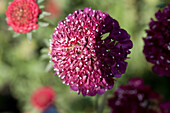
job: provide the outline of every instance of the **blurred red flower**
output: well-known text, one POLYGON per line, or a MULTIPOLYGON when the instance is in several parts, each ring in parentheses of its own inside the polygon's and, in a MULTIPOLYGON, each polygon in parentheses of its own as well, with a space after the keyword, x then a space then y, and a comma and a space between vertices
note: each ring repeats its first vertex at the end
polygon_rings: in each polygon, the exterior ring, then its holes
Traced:
POLYGON ((59 18, 59 16, 61 13, 61 8, 58 2, 58 0, 46 0, 45 7, 45 11, 46 11, 52 14, 49 16, 47 16, 51 19, 56 19, 58 16, 59 18))
POLYGON ((53 104, 55 97, 55 92, 53 88, 52 87, 44 86, 45 87, 41 87, 37 89, 32 93, 31 100, 31 104, 36 107, 40 110, 43 111, 47 109, 51 104, 53 104))

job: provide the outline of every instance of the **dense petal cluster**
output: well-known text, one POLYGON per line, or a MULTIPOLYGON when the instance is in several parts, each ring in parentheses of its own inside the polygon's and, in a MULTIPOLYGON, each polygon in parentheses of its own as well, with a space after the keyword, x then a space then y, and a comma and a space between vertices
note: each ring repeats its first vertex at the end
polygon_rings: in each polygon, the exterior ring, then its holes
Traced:
POLYGON ((148 62, 154 64, 153 69, 154 72, 162 76, 163 75, 169 76, 170 78, 170 3, 168 7, 169 8, 165 8, 161 11, 159 10, 155 15, 157 20, 155 20, 151 19, 150 25, 149 23, 150 29, 148 30, 146 30, 147 36, 148 37, 144 38, 145 46, 144 44, 144 49, 143 51, 148 62))
POLYGON ((114 77, 119 77, 125 72, 127 65, 126 59, 128 54, 130 53, 129 49, 132 48, 132 43, 129 34, 124 30, 120 28, 118 22, 110 17, 107 13, 104 13, 99 10, 94 10, 87 8, 83 10, 78 10, 73 13, 68 15, 64 21, 60 21, 53 35, 53 39, 51 41, 50 51, 51 59, 54 63, 54 69, 64 83, 70 85, 71 89, 78 92, 78 94, 82 92, 83 96, 88 95, 93 96, 97 94, 103 94, 107 89, 111 89, 114 84, 114 77))
POLYGON ((55 92, 53 88, 51 87, 43 86, 45 87, 41 87, 35 90, 32 95, 31 97, 31 101, 32 105, 36 107, 40 110, 44 111, 45 110, 52 104, 53 104, 53 102, 55 98, 55 92))
POLYGON ((38 21, 38 16, 40 12, 40 10, 36 2, 34 1, 36 0, 14 0, 14 1, 10 3, 6 12, 7 20, 8 25, 12 27, 14 31, 16 31, 18 33, 27 33, 38 28, 37 19, 38 21))
POLYGON ((144 85, 143 80, 138 78, 134 78, 130 80, 127 85, 123 85, 118 88, 114 93, 114 97, 109 99, 108 100, 108 104, 112 109, 112 113, 160 113, 159 104, 159 103, 161 100, 161 98, 159 94, 152 90, 150 86, 148 85, 144 85))

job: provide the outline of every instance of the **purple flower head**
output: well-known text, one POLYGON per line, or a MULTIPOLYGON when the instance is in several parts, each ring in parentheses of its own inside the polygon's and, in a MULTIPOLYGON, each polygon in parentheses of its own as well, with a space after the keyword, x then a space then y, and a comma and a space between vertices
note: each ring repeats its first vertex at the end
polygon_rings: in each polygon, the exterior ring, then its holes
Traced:
POLYGON ((104 13, 99 10, 94 10, 87 8, 83 10, 78 10, 68 15, 64 21, 60 21, 57 28, 56 28, 51 41, 50 51, 51 59, 54 63, 54 69, 63 82, 70 86, 71 89, 78 92, 79 95, 82 91, 83 96, 88 95, 93 96, 97 94, 103 94, 107 90, 112 88, 114 84, 114 77, 119 77, 125 72, 127 65, 126 59, 128 54, 130 53, 129 49, 132 48, 132 42, 130 41, 130 37, 128 33, 124 30, 120 28, 118 22, 110 17, 107 13, 104 13), (106 33, 110 34, 106 37, 104 37, 105 32, 106 33))
POLYGON ((138 78, 134 78, 130 80, 127 85, 123 85, 118 88, 114 93, 114 97, 108 99, 108 105, 111 109, 112 107, 112 113, 160 113, 159 104, 160 100, 161 102, 161 98, 160 96, 157 92, 153 91, 149 85, 144 85, 143 80, 138 78))
POLYGON ((148 62, 154 64, 153 69, 154 72, 162 76, 165 75, 170 77, 170 5, 169 3, 168 8, 164 8, 161 12, 160 9, 155 15, 157 20, 153 20, 152 18, 150 24, 149 22, 150 29, 148 30, 146 30, 147 36, 144 40, 145 46, 144 44, 144 49, 143 51, 148 62))

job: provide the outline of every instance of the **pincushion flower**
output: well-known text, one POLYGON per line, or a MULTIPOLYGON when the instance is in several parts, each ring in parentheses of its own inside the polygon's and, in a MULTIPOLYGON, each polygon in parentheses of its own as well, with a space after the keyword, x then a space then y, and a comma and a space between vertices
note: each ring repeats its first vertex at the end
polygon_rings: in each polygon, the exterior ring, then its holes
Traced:
POLYGON ((103 94, 107 90, 112 88, 114 84, 114 77, 119 77, 124 74, 127 66, 127 62, 125 62, 127 56, 130 52, 129 49, 132 48, 132 43, 129 35, 125 30, 121 29, 117 21, 113 19, 106 13, 104 13, 99 10, 93 10, 90 8, 86 8, 83 10, 78 10, 67 16, 65 20, 59 22, 58 26, 57 26, 53 35, 53 39, 51 41, 50 51, 51 59, 54 64, 53 66, 56 73, 61 79, 65 83, 70 86, 71 89, 78 92, 78 94, 82 93, 84 97, 86 95, 93 96, 97 94, 103 94), (108 37, 104 37, 104 33, 108 33, 108 37))
POLYGON ((52 87, 44 86, 45 87, 41 87, 37 89, 32 93, 31 100, 32 105, 36 107, 40 110, 42 111, 46 110, 49 106, 53 104, 55 97, 55 92, 53 88, 52 87))
POLYGON ((130 80, 127 85, 123 85, 118 88, 114 93, 114 97, 108 99, 108 105, 112 110, 112 112, 110 113, 161 113, 160 110, 159 104, 161 100, 161 97, 157 92, 153 91, 149 85, 144 85, 143 80, 139 78, 134 78, 130 80))
POLYGON ((14 0, 14 1, 10 3, 6 12, 7 20, 8 25, 12 27, 14 31, 16 31, 18 33, 27 33, 31 31, 32 30, 36 30, 38 28, 37 19, 38 21, 38 16, 40 13, 41 12, 36 2, 34 1, 36 0, 14 0))
POLYGON ((148 30, 146 30, 147 36, 144 40, 145 46, 144 44, 144 49, 143 51, 148 62, 154 64, 153 69, 154 72, 162 76, 165 75, 170 77, 170 5, 169 3, 168 8, 164 8, 161 12, 160 9, 155 15, 157 20, 153 20, 152 18, 150 24, 149 22, 150 29, 148 30))

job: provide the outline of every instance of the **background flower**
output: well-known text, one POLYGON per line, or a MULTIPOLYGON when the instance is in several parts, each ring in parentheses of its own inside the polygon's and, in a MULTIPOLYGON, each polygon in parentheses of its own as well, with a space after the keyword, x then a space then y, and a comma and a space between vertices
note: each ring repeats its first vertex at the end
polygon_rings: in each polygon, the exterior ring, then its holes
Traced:
POLYGON ((59 17, 60 15, 61 17, 62 9, 59 3, 59 0, 46 0, 45 3, 45 11, 49 12, 51 15, 48 16, 48 18, 53 19, 55 19, 59 17))
POLYGON ((114 97, 108 99, 108 104, 111 109, 112 109, 112 113, 160 113, 160 109, 159 105, 161 100, 161 97, 157 92, 153 91, 149 85, 144 85, 143 80, 139 78, 134 78, 130 80, 127 85, 121 85, 114 93, 114 97))
POLYGON ((38 108, 39 110, 44 111, 51 105, 52 105, 55 99, 55 92, 53 88, 52 87, 44 86, 45 87, 41 87, 35 90, 35 93, 34 91, 31 97, 31 101, 32 105, 38 108))
POLYGON ((162 113, 170 113, 170 101, 168 101, 161 104, 161 109, 162 113))
POLYGON ((8 25, 12 27, 14 31, 16 31, 18 33, 27 33, 31 31, 32 30, 36 30, 38 27, 37 21, 38 19, 38 15, 40 14, 40 10, 36 2, 34 1, 36 0, 14 0, 14 1, 10 3, 6 12, 7 20, 8 25))
POLYGON ((51 44, 50 51, 51 59, 54 63, 54 69, 59 76, 63 82, 70 86, 72 90, 77 91, 78 93, 82 92, 83 96, 88 95, 93 96, 97 94, 103 94, 107 89, 111 89, 113 87, 114 81, 113 77, 119 77, 124 74, 128 63, 124 61, 127 59, 127 54, 130 53, 129 49, 132 48, 132 43, 130 37, 126 31, 120 28, 118 22, 110 17, 107 13, 104 13, 99 10, 94 10, 87 8, 83 10, 77 10, 72 14, 68 15, 64 21, 60 21, 53 35, 53 40, 51 40, 51 44), (109 34, 108 36, 104 36, 105 32, 109 34))
POLYGON ((170 3, 167 8, 165 8, 161 11, 159 10, 155 15, 157 20, 151 19, 151 22, 149 23, 150 29, 148 30, 146 30, 147 36, 148 37, 144 38, 145 46, 144 44, 144 49, 143 51, 148 62, 154 64, 153 69, 154 72, 162 76, 164 75, 169 76, 170 76, 170 3))

